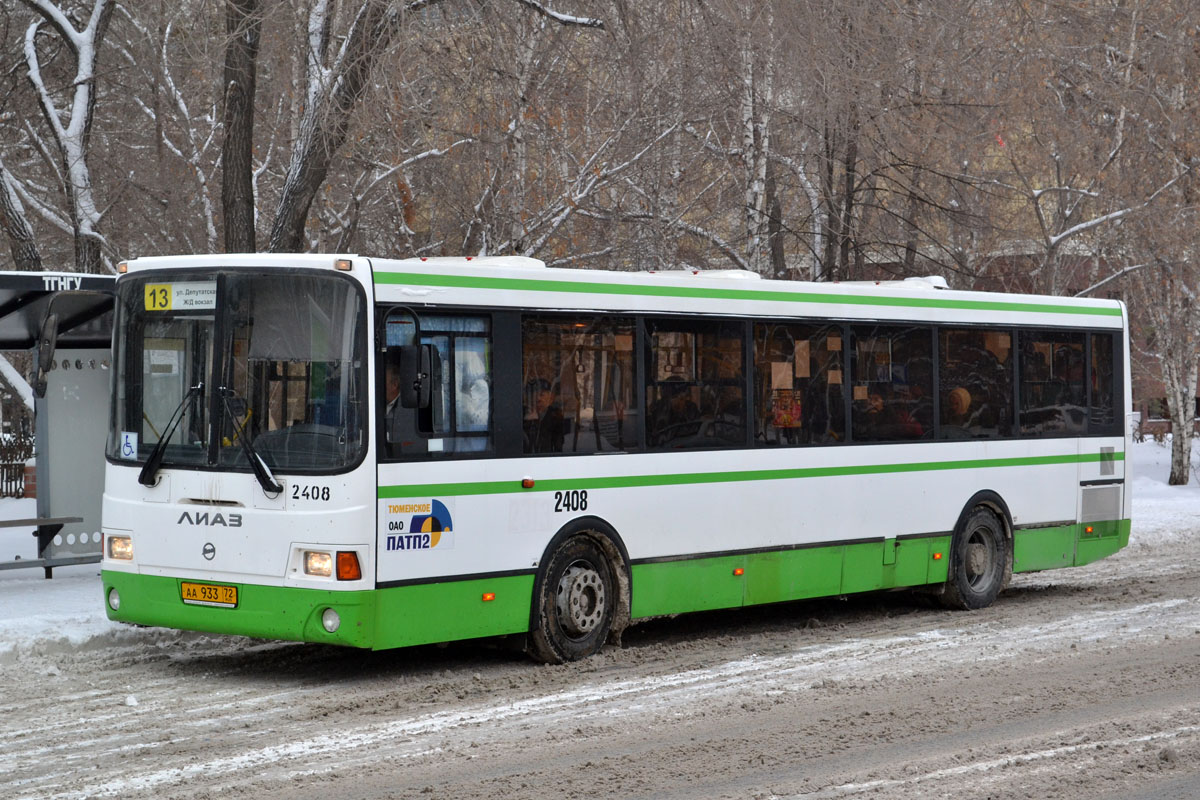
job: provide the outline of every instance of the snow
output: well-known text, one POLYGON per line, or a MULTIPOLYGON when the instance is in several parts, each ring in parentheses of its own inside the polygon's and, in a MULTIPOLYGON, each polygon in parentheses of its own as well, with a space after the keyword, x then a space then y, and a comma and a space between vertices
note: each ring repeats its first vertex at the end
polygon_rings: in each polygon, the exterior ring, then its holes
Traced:
POLYGON ((0 354, 0 373, 21 399, 23 403, 31 412, 34 408, 34 395, 31 387, 20 373, 3 354, 0 354))
MULTIPOLYGON (((53 580, 44 580, 42 568, 26 568, 0 571, 0 658, 10 657, 15 650, 26 650, 35 643, 53 641, 81 645, 97 637, 113 633, 121 626, 106 619, 102 604, 98 564, 55 568, 53 580)), ((32 528, 0 528, 0 561, 37 558, 36 543, 32 528)), ((36 499, 0 499, 0 520, 36 518, 36 499)))
MULTIPOLYGON (((112 641, 138 636, 137 630, 111 621, 105 617, 98 564, 55 568, 53 580, 45 580, 41 568, 0 570, 0 659, 47 646, 80 646, 100 637, 112 641)), ((1133 474, 1133 526, 1130 550, 1163 548, 1200 527, 1200 487, 1195 479, 1186 487, 1167 486, 1170 462, 1170 445, 1149 441, 1133 445, 1130 452, 1133 474)), ((31 528, 0 528, 0 561, 36 558, 36 547, 31 528)), ((35 499, 0 499, 0 519, 20 519, 36 517, 35 499)), ((1200 452, 1195 453, 1192 464, 1200 466, 1200 452)), ((1193 447, 1200 448, 1200 440, 1193 447)))
POLYGON ((1191 481, 1187 487, 1168 486, 1171 456, 1170 437, 1163 444, 1150 441, 1134 444, 1131 451, 1133 475, 1131 486, 1133 498, 1133 526, 1131 536, 1131 547, 1158 548, 1183 535, 1200 527, 1200 443, 1193 441, 1191 481))

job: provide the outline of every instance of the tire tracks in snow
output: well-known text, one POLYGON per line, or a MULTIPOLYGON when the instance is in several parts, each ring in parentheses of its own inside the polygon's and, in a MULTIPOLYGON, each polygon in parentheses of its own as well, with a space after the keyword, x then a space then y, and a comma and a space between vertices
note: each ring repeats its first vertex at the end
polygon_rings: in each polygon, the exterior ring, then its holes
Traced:
MULTIPOLYGON (((1074 646, 1083 650, 1130 646, 1196 630, 1200 599, 1176 598, 1135 605, 1082 610, 1055 618, 1013 626, 995 620, 978 622, 964 616, 964 625, 910 633, 859 637, 791 648, 785 652, 729 660, 714 666, 651 676, 594 681, 568 689, 362 723, 349 715, 295 721, 293 711, 319 709, 328 699, 329 688, 301 688, 261 695, 250 685, 222 696, 200 695, 181 705, 177 696, 178 676, 139 688, 139 706, 124 709, 91 702, 75 719, 86 730, 98 722, 107 732, 73 741, 74 749, 36 743, 46 734, 62 729, 70 720, 47 718, 44 727, 9 732, 0 760, 0 775, 13 775, 16 780, 0 781, 0 795, 73 799, 178 792, 193 780, 207 786, 254 777, 283 781, 299 776, 346 770, 385 758, 419 760, 450 748, 467 747, 482 728, 490 735, 537 741, 541 732, 588 723, 644 724, 661 714, 688 717, 731 697, 770 696, 942 671, 955 666, 1017 658, 1034 659, 1074 646), (215 729, 223 735, 200 759, 188 740, 210 738, 215 729), (36 776, 20 769, 33 763, 48 767, 36 776)), ((385 699, 386 685, 373 690, 385 699)))

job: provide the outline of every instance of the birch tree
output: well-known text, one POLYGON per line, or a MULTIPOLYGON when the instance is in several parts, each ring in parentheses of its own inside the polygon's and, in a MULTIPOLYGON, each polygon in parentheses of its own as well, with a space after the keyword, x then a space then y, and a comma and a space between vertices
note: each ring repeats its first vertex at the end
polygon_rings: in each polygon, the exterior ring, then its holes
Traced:
POLYGON ((1147 355, 1157 363, 1162 377, 1172 427, 1170 485, 1185 485, 1189 482, 1191 466, 1191 446, 1193 438, 1197 382, 1200 377, 1200 299, 1197 294, 1200 284, 1200 274, 1194 253, 1189 247, 1189 252, 1175 255, 1173 259, 1157 261, 1138 278, 1135 290, 1141 316, 1149 323, 1152 348, 1147 355))
POLYGON ((771 149, 771 114, 774 103, 776 56, 772 39, 775 26, 772 5, 768 3, 758 8, 744 6, 737 45, 740 83, 739 111, 741 130, 740 158, 745 174, 743 179, 744 191, 745 260, 750 269, 761 274, 772 276, 775 271, 772 261, 768 212, 768 171, 771 149), (747 13, 753 8, 755 13, 747 13))
POLYGON ((1172 454, 1169 484, 1178 485, 1189 483, 1200 357, 1200 226, 1200 184, 1195 173, 1200 163, 1200 94, 1195 85, 1195 74, 1200 68, 1200 50, 1195 46, 1200 28, 1188 13, 1193 5, 1182 2, 1133 3, 1129 15, 1137 13, 1139 26, 1146 36, 1137 52, 1126 51, 1133 87, 1149 101, 1134 108, 1125 123, 1131 143, 1122 153, 1122 177, 1132 185, 1163 184, 1154 213, 1130 215, 1123 225, 1122 259, 1113 265, 1130 275, 1137 316, 1149 325, 1150 356, 1159 366, 1172 425, 1172 454))

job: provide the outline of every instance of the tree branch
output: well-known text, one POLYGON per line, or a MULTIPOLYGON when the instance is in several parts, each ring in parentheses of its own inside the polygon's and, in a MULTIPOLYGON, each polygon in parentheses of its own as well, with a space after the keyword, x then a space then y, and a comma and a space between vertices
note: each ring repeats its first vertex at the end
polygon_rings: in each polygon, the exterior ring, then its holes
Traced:
POLYGON ((539 14, 560 24, 605 30, 605 24, 601 19, 580 17, 555 12, 536 0, 515 0, 520 4, 535 11, 539 14))

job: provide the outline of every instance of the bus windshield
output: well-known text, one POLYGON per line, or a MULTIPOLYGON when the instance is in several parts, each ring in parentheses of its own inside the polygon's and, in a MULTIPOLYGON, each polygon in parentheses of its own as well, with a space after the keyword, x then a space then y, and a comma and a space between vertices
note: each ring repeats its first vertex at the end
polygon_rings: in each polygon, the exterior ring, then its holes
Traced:
POLYGON ((108 457, 118 462, 145 463, 163 437, 161 466, 249 470, 248 446, 274 471, 331 472, 353 466, 363 454, 365 421, 364 338, 365 303, 354 283, 337 275, 223 270, 127 278, 118 287, 119 322, 115 345, 115 378, 108 457))

